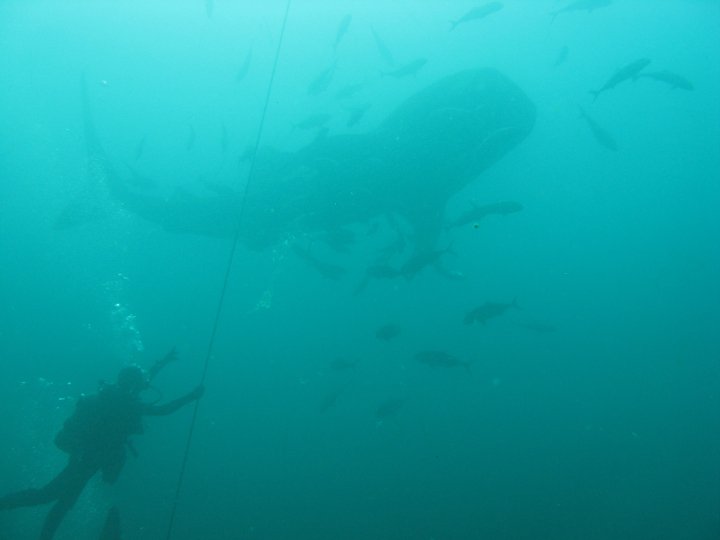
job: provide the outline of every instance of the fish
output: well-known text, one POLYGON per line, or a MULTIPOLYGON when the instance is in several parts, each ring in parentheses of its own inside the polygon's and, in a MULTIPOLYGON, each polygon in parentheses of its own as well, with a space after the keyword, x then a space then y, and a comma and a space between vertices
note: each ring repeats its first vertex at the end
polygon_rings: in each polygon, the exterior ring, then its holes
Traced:
POLYGON ((469 371, 471 366, 470 362, 466 361, 446 352, 438 350, 427 350, 416 353, 414 356, 415 361, 432 367, 447 368, 451 368, 462 367, 469 371))
POLYGON ((357 295, 363 291, 372 280, 385 279, 393 279, 399 277, 401 274, 399 270, 387 264, 377 264, 367 268, 364 277, 356 287, 353 294, 357 295))
POLYGON ((401 78, 406 77, 412 75, 416 75, 421 68, 427 63, 427 58, 419 58, 415 60, 396 69, 392 71, 381 72, 381 76, 389 76, 397 78, 401 78))
POLYGON ((185 146, 186 151, 190 151, 194 148, 196 137, 196 135, 194 126, 189 124, 188 126, 189 130, 188 135, 185 146))
POLYGON ((134 161, 138 161, 141 157, 143 155, 145 146, 146 138, 147 137, 143 136, 137 145, 135 150, 134 157, 134 161))
POLYGON ((122 536, 119 511, 118 511, 117 507, 113 506, 108 510, 104 524, 99 537, 99 540, 121 540, 122 536))
POLYGON ((631 80, 635 81, 639 76, 641 71, 651 63, 651 60, 646 58, 642 58, 632 62, 616 71, 599 90, 591 90, 590 92, 594 97, 593 101, 595 101, 600 94, 613 88, 624 81, 631 80))
POLYGON ((442 277, 448 280, 453 281, 463 281, 467 279, 467 275, 459 270, 453 269, 449 269, 440 264, 436 264, 434 267, 438 274, 442 277))
POLYGON ((378 265, 374 265, 367 268, 366 274, 375 279, 391 279, 400 276, 400 271, 386 264, 380 264, 378 265))
POLYGON ((132 166, 126 162, 125 165, 130 172, 131 177, 128 181, 133 187, 142 189, 147 190, 156 187, 156 182, 150 178, 142 174, 132 166))
POLYGON ((252 58, 252 47, 250 47, 246 54, 243 62, 236 74, 235 81, 238 83, 243 81, 246 77, 249 71, 252 58))
POLYGON ((379 249, 378 250, 379 259, 383 260, 387 260, 396 255, 404 253, 407 245, 407 242, 404 236, 398 233, 397 239, 392 242, 386 246, 379 249))
POLYGON ((333 46, 333 50, 336 50, 339 44, 348 30, 352 20, 352 15, 347 13, 340 22, 337 29, 335 41, 333 46))
POLYGON ((619 147, 615 139, 606 129, 601 126, 590 116, 586 113, 582 107, 579 107, 581 118, 583 118, 590 129, 596 141, 602 146, 612 151, 618 151, 619 147))
POLYGON ((311 96, 316 96, 325 91, 329 86, 332 81, 337 64, 333 63, 334 64, 322 71, 312 80, 307 89, 307 94, 311 96))
POLYGON ((324 243, 336 252, 348 252, 350 247, 356 243, 356 235, 354 231, 346 228, 340 228, 330 231, 324 232, 316 236, 316 239, 324 243))
MULTIPOLYGON (((413 239, 412 250, 416 253, 433 251, 443 230, 446 203, 460 191, 481 181, 484 171, 513 152, 533 130, 537 114, 533 100, 509 78, 493 68, 462 70, 439 78, 393 106, 387 116, 366 132, 330 134, 288 151, 265 145, 253 152, 255 162, 252 189, 229 188, 226 193, 196 193, 177 187, 167 191, 160 182, 155 190, 136 189, 119 173, 101 143, 93 118, 91 94, 85 88, 82 93, 82 117, 87 160, 94 166, 88 180, 97 185, 96 199, 108 206, 110 217, 114 209, 156 226, 171 234, 185 234, 232 239, 237 231, 239 242, 250 250, 263 251, 318 233, 370 223, 384 216, 394 215, 402 222, 405 236, 413 239), (245 200, 242 220, 238 226, 238 210, 245 200)), ((330 117, 326 115, 309 122, 320 128, 330 117)), ((105 140, 115 140, 109 133, 105 140)))
POLYGON ((555 60, 552 67, 558 67, 563 64, 567 60, 569 49, 567 45, 565 45, 560 48, 558 52, 555 60))
POLYGON ((391 52, 379 35, 375 29, 375 28, 371 26, 371 29, 376 46, 381 56, 386 64, 391 67, 395 67, 395 61, 393 56, 391 52))
POLYGON ((458 25, 464 23, 475 20, 479 20, 499 11, 504 7, 502 3, 495 1, 473 8, 458 19, 454 21, 450 21, 451 26, 450 31, 454 30, 458 25))
POLYGON ((455 228, 464 226, 470 224, 476 225, 486 217, 493 214, 505 216, 509 214, 519 212, 523 210, 523 205, 517 202, 510 201, 501 202, 483 205, 479 205, 472 203, 473 207, 448 224, 447 228, 455 228))
POLYGON ((377 427, 381 425, 388 419, 396 417, 405 404, 405 400, 401 398, 388 398, 379 404, 375 413, 377 427))
POLYGON ((377 329, 375 333, 376 338, 382 341, 390 341, 399 336, 402 332, 402 328, 397 324, 393 323, 389 323, 382 326, 377 329))
POLYGON ((214 10, 214 0, 205 0, 205 4, 206 14, 207 18, 212 18, 212 17, 214 10))
POLYGON ((324 277, 335 280, 339 279, 347 273, 346 269, 340 266, 330 263, 325 262, 317 258, 310 250, 310 248, 303 248, 297 244, 293 244, 292 247, 298 257, 320 273, 324 277))
POLYGON ((329 392, 323 396, 318 408, 320 413, 325 413, 332 408, 336 406, 338 399, 342 393, 342 389, 329 392))
POLYGON ((488 321, 501 316, 510 308, 520 309, 515 298, 511 303, 505 303, 487 302, 480 306, 466 313, 464 320, 464 323, 468 325, 478 322, 484 326, 488 321))
POLYGON ((561 14, 582 11, 586 11, 591 12, 596 9, 608 6, 612 4, 612 0, 577 0, 559 9, 550 13, 553 22, 557 16, 561 14))
POLYGON ((228 145, 228 134, 227 129, 224 123, 224 121, 221 125, 221 136, 220 141, 221 151, 224 155, 227 151, 228 145))
POLYGON ((293 127, 299 129, 305 130, 316 129, 323 127, 331 118, 331 115, 326 113, 316 113, 305 118, 299 122, 294 124, 293 127))
POLYGON ((656 72, 648 72, 640 74, 638 77, 651 79, 668 84, 673 89, 681 89, 690 91, 694 91, 694 85, 688 80, 682 76, 667 70, 656 72))
POLYGON ((517 326, 524 329, 540 334, 544 334, 556 332, 557 328, 551 324, 539 321, 525 321, 514 324, 517 326))
POLYGON ((347 85, 339 89, 335 94, 335 99, 346 99, 352 97, 364 87, 364 83, 356 83, 347 85))
POLYGON ((347 371, 355 368, 359 362, 359 359, 354 357, 349 358, 347 357, 337 357, 330 362, 330 367, 333 371, 340 372, 347 371))
POLYGON ((349 107, 345 109, 351 112, 346 122, 346 126, 350 128, 355 126, 364 116, 367 111, 371 106, 370 102, 362 105, 354 107, 349 107))
POLYGON ((449 247, 442 249, 437 249, 417 252, 410 257, 402 266, 400 269, 400 274, 407 279, 411 279, 428 266, 438 263, 445 254, 450 253, 454 253, 450 245, 449 247))

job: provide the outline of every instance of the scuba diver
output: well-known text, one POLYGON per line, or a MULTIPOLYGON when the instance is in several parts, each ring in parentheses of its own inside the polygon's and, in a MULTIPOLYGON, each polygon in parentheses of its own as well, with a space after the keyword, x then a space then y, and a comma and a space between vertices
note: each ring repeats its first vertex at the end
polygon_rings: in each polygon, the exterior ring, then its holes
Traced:
POLYGON ((40 540, 52 539, 64 516, 72 508, 88 482, 99 471, 104 482, 112 484, 117 480, 125 462, 128 448, 135 455, 129 437, 143 433, 143 417, 169 415, 186 405, 201 398, 205 388, 201 385, 184 396, 161 405, 144 402, 141 398, 141 393, 150 388, 151 381, 164 366, 177 358, 174 348, 147 371, 136 365, 129 365, 120 370, 116 383, 101 383, 99 391, 95 394, 80 396, 73 415, 67 419, 55 438, 55 445, 69 456, 67 465, 58 475, 42 488, 25 490, 0 497, 0 510, 54 503, 44 522, 40 540))

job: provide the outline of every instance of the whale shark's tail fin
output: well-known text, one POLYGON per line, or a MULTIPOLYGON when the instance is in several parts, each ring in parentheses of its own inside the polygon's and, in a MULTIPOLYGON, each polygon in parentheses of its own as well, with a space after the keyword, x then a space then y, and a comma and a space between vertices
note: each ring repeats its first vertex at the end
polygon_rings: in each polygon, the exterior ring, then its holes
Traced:
POLYGON ((118 195, 126 189, 114 169, 102 146, 95 126, 86 77, 85 72, 81 76, 81 112, 82 128, 86 151, 85 178, 78 182, 73 188, 74 192, 70 201, 55 219, 54 228, 59 231, 99 221, 111 214, 113 209, 113 199, 119 199, 118 195))

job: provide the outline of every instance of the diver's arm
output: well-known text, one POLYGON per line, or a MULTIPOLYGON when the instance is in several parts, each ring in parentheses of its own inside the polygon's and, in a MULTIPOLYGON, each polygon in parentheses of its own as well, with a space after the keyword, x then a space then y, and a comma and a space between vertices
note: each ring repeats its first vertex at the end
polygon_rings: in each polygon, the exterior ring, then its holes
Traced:
POLYGON ((174 346, 163 358, 156 361, 155 363, 150 369, 148 373, 148 378, 151 383, 158 373, 168 364, 177 360, 177 354, 174 346))
POLYGON ((148 416, 162 416, 171 414, 186 405, 201 398, 204 392, 204 386, 200 385, 186 395, 162 405, 145 405, 141 414, 148 416))

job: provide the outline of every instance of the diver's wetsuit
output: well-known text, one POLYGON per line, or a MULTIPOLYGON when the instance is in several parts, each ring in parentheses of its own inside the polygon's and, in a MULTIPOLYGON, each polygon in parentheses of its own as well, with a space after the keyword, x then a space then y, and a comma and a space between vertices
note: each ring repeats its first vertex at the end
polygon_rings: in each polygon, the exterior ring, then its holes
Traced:
POLYGON ((65 423, 55 440, 57 446, 69 454, 68 464, 55 478, 42 488, 19 491, 0 498, 0 510, 45 504, 55 501, 44 522, 40 540, 51 540, 65 515, 72 508, 90 479, 98 472, 102 472, 103 481, 111 484, 116 481, 126 460, 126 449, 130 435, 142 433, 142 417, 168 415, 201 396, 202 390, 198 389, 176 400, 160 406, 142 403, 136 394, 121 391, 116 385, 107 385, 98 394, 81 398, 78 402, 75 413, 65 423))

